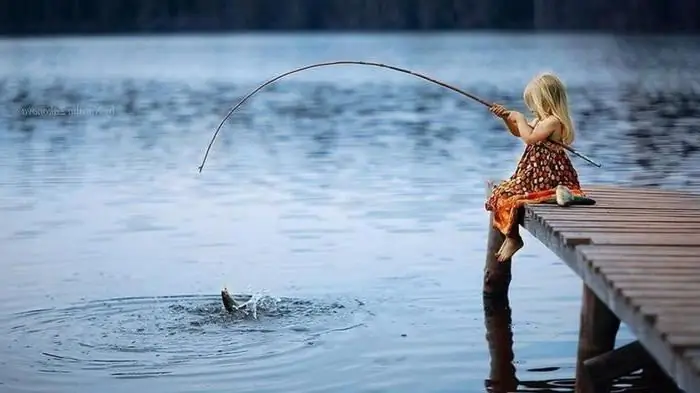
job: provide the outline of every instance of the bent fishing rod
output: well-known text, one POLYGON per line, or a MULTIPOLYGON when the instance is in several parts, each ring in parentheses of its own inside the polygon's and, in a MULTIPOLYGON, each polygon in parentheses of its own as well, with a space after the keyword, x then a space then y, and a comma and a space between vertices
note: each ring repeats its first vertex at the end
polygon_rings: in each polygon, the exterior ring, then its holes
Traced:
MULTIPOLYGON (((269 80, 258 87, 247 95, 236 105, 230 110, 217 127, 206 150, 201 164, 198 168, 201 173, 212 146, 223 125, 229 117, 251 97, 265 87, 286 76, 306 70, 323 66, 340 65, 363 65, 384 68, 415 76, 441 86, 458 93, 483 105, 490 108, 492 104, 478 97, 446 83, 416 72, 398 67, 380 63, 364 61, 333 61, 329 62, 317 63, 297 68, 279 75, 269 80)), ((593 165, 597 167, 601 167, 601 165, 567 145, 557 141, 549 140, 549 142, 556 144, 593 165)))

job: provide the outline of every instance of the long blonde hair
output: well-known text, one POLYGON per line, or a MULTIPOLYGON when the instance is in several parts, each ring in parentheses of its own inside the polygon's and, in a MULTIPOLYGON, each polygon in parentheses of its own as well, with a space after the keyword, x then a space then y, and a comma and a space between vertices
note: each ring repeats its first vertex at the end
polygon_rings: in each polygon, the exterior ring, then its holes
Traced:
POLYGON ((575 137, 575 132, 572 120, 569 113, 568 101, 565 86, 559 78, 551 73, 543 73, 532 79, 527 85, 523 94, 523 98, 528 108, 541 120, 549 116, 553 116, 559 120, 563 125, 561 135, 561 139, 564 144, 569 145, 572 143, 575 137))

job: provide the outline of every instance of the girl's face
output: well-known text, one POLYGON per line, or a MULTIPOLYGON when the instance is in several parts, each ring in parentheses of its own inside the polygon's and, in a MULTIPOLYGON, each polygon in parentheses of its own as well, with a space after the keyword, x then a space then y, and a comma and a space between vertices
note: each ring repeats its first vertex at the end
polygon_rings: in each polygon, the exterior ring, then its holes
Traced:
POLYGON ((523 93, 525 104, 529 112, 536 116, 536 112, 534 108, 533 101, 533 87, 530 83, 525 89, 524 94, 523 93))

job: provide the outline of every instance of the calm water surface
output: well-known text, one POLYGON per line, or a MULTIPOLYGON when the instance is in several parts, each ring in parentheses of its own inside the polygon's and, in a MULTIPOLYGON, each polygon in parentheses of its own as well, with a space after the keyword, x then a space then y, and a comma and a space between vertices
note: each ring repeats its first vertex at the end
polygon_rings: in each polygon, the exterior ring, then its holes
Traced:
MULTIPOLYGON (((488 220, 483 204, 485 180, 509 175, 522 148, 484 108, 442 88, 405 75, 374 68, 343 66, 300 73, 255 96, 226 124, 201 175, 196 172, 212 132, 231 105, 264 80, 295 67, 321 61, 344 59, 380 61, 424 72, 476 94, 523 110, 519 95, 528 79, 541 70, 554 70, 567 82, 579 134, 576 147, 605 165, 599 170, 575 158, 584 184, 607 182, 693 190, 700 189, 697 52, 700 39, 624 39, 599 36, 413 35, 245 35, 239 36, 37 39, 0 41, 0 195, 2 272, 0 286, 0 392, 134 392, 482 392, 490 385, 508 386, 517 377, 520 391, 572 391, 581 285, 579 279, 541 244, 527 235, 526 247, 515 260, 510 311, 497 308, 485 316, 480 293, 488 220), (224 315, 217 296, 223 286, 256 302, 257 320, 224 315), (505 358, 491 359, 487 337, 492 343, 505 358)), ((634 376, 619 382, 617 392, 649 391, 634 376)), ((620 344, 632 339, 623 327, 620 344)))

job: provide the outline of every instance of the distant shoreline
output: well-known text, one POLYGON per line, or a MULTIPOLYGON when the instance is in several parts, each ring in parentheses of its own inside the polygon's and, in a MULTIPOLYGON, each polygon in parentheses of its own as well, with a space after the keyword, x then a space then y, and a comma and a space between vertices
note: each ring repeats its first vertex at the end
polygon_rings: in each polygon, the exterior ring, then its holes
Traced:
POLYGON ((9 0, 0 3, 0 37, 18 37, 110 35, 222 34, 271 32, 280 33, 343 33, 452 32, 502 31, 536 33, 591 33, 647 35, 651 34, 684 35, 700 33, 700 21, 695 17, 700 10, 697 0, 608 1, 604 0, 575 1, 553 0, 251 0, 153 0, 145 1, 105 0, 84 2, 73 0, 9 0))
POLYGON ((54 32, 39 32, 16 34, 0 33, 0 40, 7 39, 49 38, 112 37, 161 36, 239 36, 251 35, 260 36, 268 35, 275 36, 288 34, 293 35, 319 35, 323 34, 332 35, 436 35, 440 34, 451 35, 513 34, 536 35, 605 35, 625 37, 646 36, 700 37, 700 32, 629 32, 607 31, 596 29, 553 29, 545 30, 523 29, 497 29, 475 28, 473 29, 333 29, 250 29, 242 30, 184 29, 162 30, 120 30, 101 32, 66 31, 54 32))

